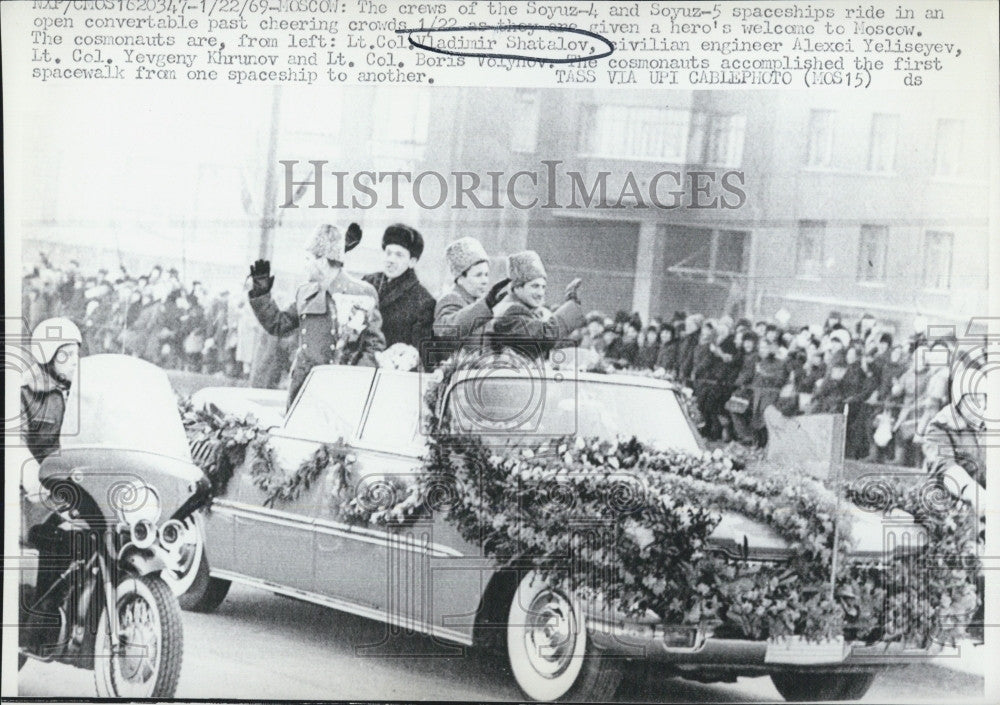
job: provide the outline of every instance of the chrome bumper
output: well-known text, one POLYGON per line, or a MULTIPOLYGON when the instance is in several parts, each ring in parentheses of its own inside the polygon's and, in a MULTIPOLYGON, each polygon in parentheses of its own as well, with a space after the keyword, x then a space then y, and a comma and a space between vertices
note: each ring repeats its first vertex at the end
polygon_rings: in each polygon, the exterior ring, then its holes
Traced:
POLYGON ((647 660, 667 664, 681 672, 691 671, 747 675, 772 673, 779 671, 845 672, 901 666, 937 655, 944 648, 940 645, 923 649, 906 647, 899 643, 847 644, 840 648, 792 656, 769 654, 768 641, 721 638, 706 635, 695 628, 674 628, 651 624, 610 624, 596 620, 588 620, 588 634, 595 647, 614 657, 647 660))

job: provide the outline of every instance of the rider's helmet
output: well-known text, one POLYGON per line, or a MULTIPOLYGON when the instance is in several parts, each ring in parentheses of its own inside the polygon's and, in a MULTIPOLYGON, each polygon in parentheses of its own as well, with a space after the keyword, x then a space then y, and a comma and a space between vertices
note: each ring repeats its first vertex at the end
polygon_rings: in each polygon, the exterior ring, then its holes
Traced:
POLYGON ((32 334, 31 343, 32 354, 40 365, 45 365, 52 361, 61 346, 72 343, 82 344, 82 335, 76 324, 71 320, 65 317, 55 317, 44 320, 36 326, 32 334))

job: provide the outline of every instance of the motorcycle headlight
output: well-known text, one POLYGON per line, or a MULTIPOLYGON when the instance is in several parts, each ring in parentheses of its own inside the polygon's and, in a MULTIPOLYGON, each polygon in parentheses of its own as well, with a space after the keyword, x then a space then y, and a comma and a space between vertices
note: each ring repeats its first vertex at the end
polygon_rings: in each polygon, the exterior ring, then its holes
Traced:
POLYGON ((150 522, 155 526, 161 514, 161 504, 160 499, 155 489, 144 483, 136 481, 129 481, 118 484, 112 490, 110 500, 112 505, 125 523, 131 527, 143 520, 150 522))

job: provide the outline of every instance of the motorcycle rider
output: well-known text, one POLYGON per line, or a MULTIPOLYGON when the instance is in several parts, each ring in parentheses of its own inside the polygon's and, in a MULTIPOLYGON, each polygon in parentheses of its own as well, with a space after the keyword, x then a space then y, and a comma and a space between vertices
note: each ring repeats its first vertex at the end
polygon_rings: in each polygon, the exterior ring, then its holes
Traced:
MULTIPOLYGON (((38 550, 39 568, 34 588, 34 595, 43 595, 56 580, 70 559, 66 533, 59 529, 60 518, 46 500, 50 494, 40 483, 39 471, 42 461, 60 450, 60 435, 70 388, 78 366, 82 334, 69 318, 57 317, 44 320, 35 327, 31 337, 31 357, 21 385, 20 430, 21 447, 14 450, 13 455, 21 470, 22 525, 27 543, 38 550)), ((35 609, 28 619, 43 622, 49 618, 47 609, 35 609)), ((37 639, 44 639, 45 628, 27 631, 37 639)))
POLYGON ((38 324, 32 333, 31 344, 32 359, 24 375, 21 390, 21 440, 30 453, 22 465, 22 487, 31 501, 37 502, 44 493, 38 478, 39 466, 46 457, 59 450, 59 437, 70 387, 77 368, 82 335, 78 327, 68 318, 58 317, 45 320, 38 324))

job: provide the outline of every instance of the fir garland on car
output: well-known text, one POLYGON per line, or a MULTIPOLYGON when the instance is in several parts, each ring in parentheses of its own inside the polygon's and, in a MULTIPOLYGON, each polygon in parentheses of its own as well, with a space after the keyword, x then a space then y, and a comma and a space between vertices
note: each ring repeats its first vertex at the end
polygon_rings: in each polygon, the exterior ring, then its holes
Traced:
POLYGON ((815 479, 765 466, 743 468, 718 450, 701 456, 651 449, 633 439, 613 442, 590 439, 537 440, 530 446, 494 452, 475 435, 452 435, 443 396, 461 361, 453 360, 438 370, 439 383, 428 390, 429 451, 421 481, 455 489, 446 514, 468 541, 477 542, 496 561, 527 555, 550 559, 539 562, 553 580, 567 580, 573 588, 633 614, 650 611, 669 623, 715 623, 718 629, 751 639, 796 634, 815 639, 843 634, 852 639, 902 638, 923 644, 954 635, 975 605, 974 575, 980 566, 975 552, 976 518, 966 507, 923 477, 918 487, 892 486, 882 509, 903 509, 929 530, 928 544, 918 555, 890 569, 849 559, 851 543, 847 522, 840 521, 839 540, 834 540, 837 495, 815 479), (791 558, 778 564, 746 561, 715 552, 707 540, 723 510, 745 515, 776 530, 791 546, 791 558), (573 526, 597 527, 598 539, 573 526), (830 575, 836 552, 837 577, 833 584, 830 575), (902 624, 905 634, 890 631, 902 624))
POLYGON ((245 461, 247 448, 255 440, 267 436, 267 431, 259 426, 252 417, 241 418, 232 415, 214 414, 204 409, 194 407, 189 398, 181 398, 179 402, 179 410, 194 460, 204 471, 211 484, 214 496, 224 493, 235 469, 245 461))
POLYGON ((248 461, 249 473, 255 485, 266 495, 264 506, 271 506, 278 502, 294 502, 326 471, 332 472, 334 492, 339 497, 350 485, 351 468, 356 459, 341 439, 331 444, 322 444, 290 474, 275 461, 275 455, 266 435, 258 435, 248 446, 248 461))
POLYGON ((794 634, 816 639, 840 635, 866 641, 899 639, 918 644, 954 637, 975 606, 977 520, 965 505, 922 477, 910 484, 852 485, 846 495, 876 512, 903 509, 927 530, 927 545, 917 554, 888 566, 851 560, 848 522, 840 522, 838 541, 834 540, 837 495, 815 479, 769 467, 748 467, 719 450, 699 455, 650 448, 634 439, 605 440, 580 438, 538 439, 515 448, 489 448, 478 436, 451 433, 443 398, 460 361, 452 360, 439 369, 427 394, 429 452, 413 483, 355 478, 353 456, 341 442, 321 446, 291 474, 276 465, 265 431, 253 427, 252 420, 210 420, 225 448, 242 448, 255 482, 272 501, 295 499, 327 469, 333 470, 331 511, 342 521, 390 527, 437 511, 499 564, 529 556, 552 582, 564 582, 589 600, 634 615, 652 613, 670 624, 713 624, 717 634, 756 639, 794 634), (771 527, 791 545, 790 559, 777 563, 749 561, 720 552, 707 540, 725 511, 738 513, 771 527), (837 579, 831 583, 831 565, 837 564, 837 579))
POLYGON ((420 504, 416 486, 405 487, 397 481, 357 482, 354 471, 356 457, 341 438, 335 443, 322 444, 290 473, 277 462, 268 430, 260 427, 252 416, 243 417, 215 414, 194 407, 188 399, 179 402, 182 419, 195 460, 208 476, 215 496, 224 493, 236 467, 245 463, 255 486, 265 494, 264 506, 272 506, 279 502, 294 502, 327 472, 331 473, 332 506, 337 518, 355 524, 400 524, 411 518, 420 504))

